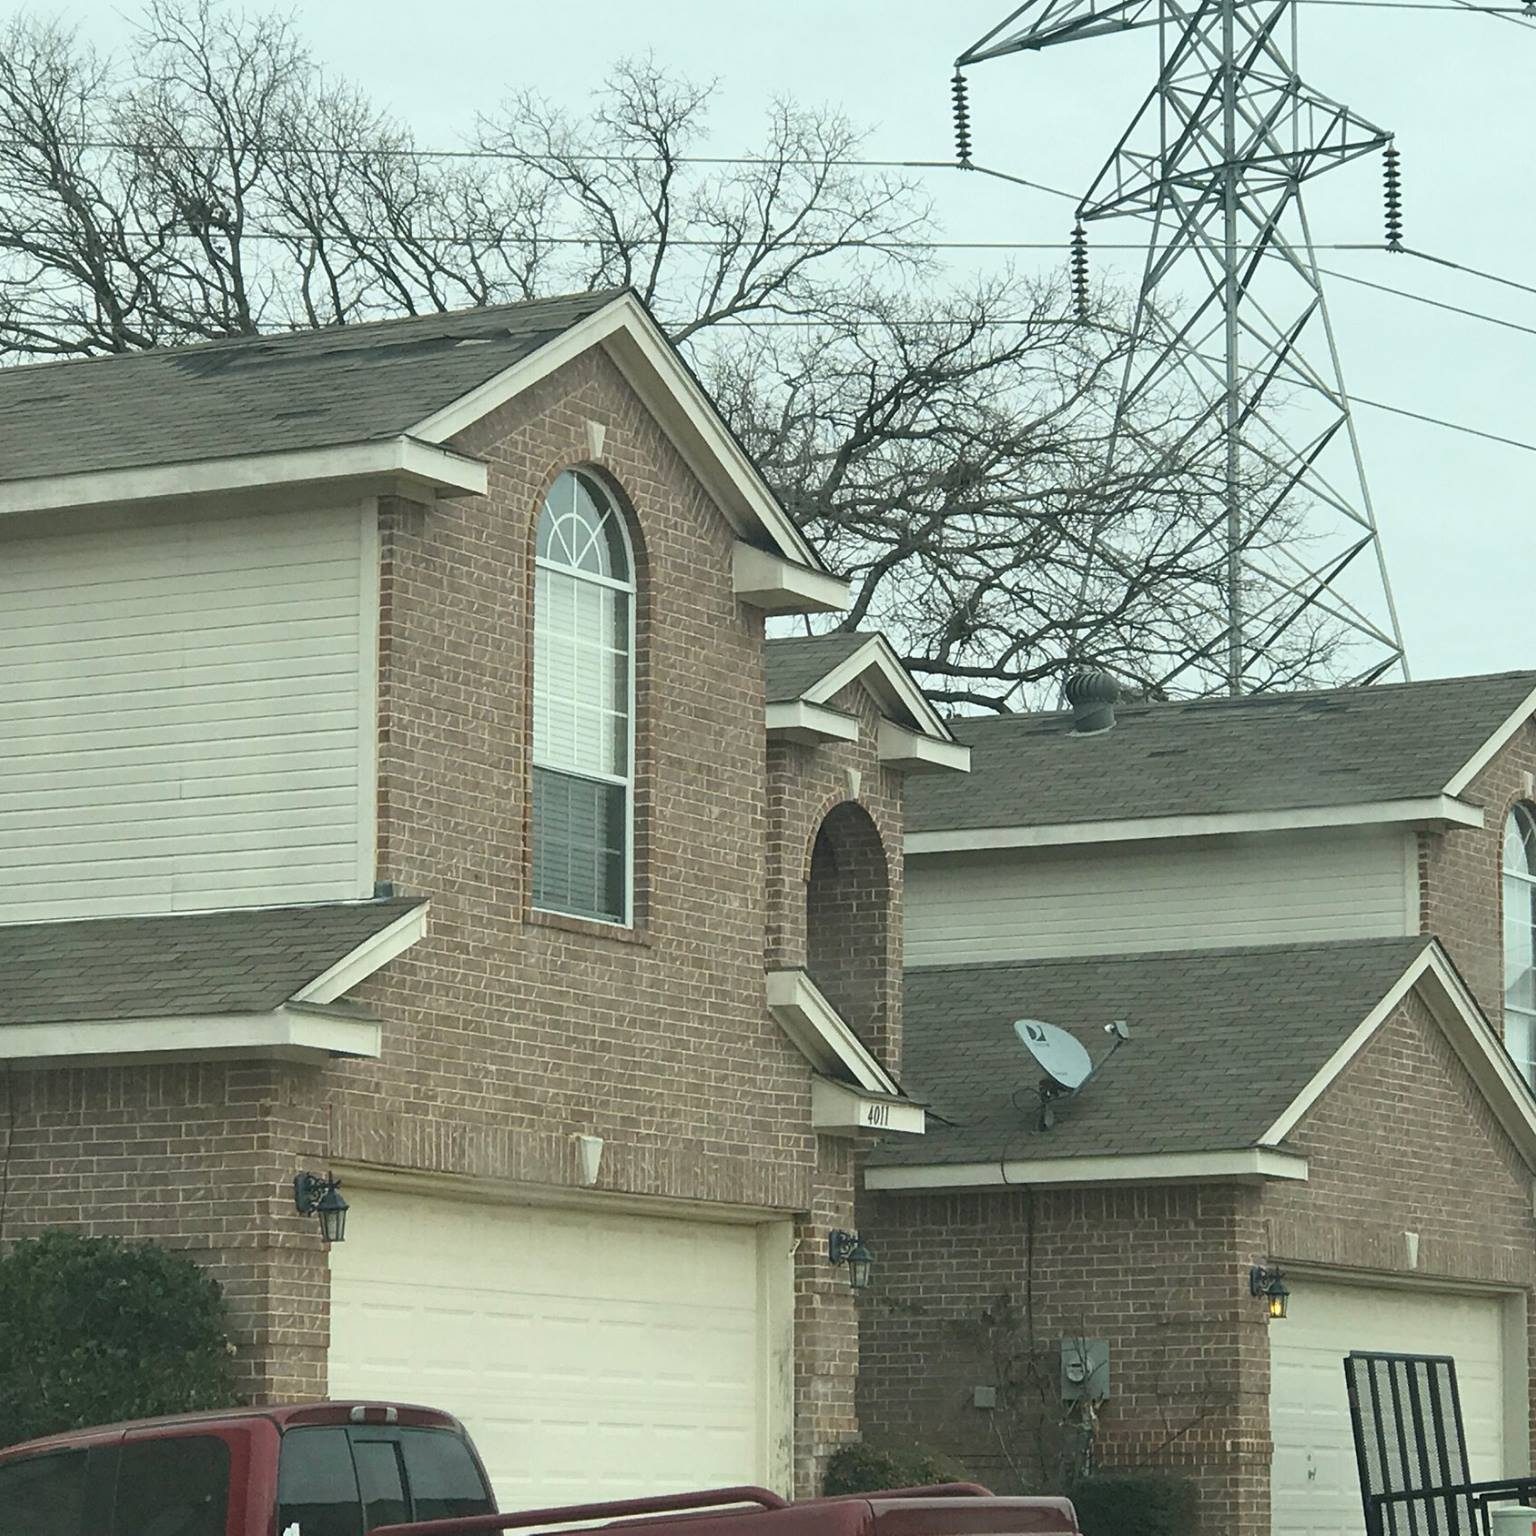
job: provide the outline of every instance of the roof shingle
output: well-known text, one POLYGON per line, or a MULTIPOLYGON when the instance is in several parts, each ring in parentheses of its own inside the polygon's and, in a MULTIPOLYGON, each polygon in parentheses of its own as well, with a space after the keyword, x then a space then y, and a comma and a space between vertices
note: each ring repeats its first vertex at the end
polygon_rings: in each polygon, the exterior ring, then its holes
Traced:
POLYGON ((962 1164, 1045 1158, 1229 1150, 1252 1147, 1354 1028, 1368 1016, 1431 939, 1416 937, 1289 947, 1278 946, 909 970, 905 979, 903 1085, 912 1097, 933 1107, 926 1136, 883 1142, 870 1153, 873 1165, 962 1164), (1018 1018, 1040 1018, 1069 1030, 1098 1061, 1111 1045, 1103 1026, 1117 1018, 1129 1022, 1130 1038, 1078 1097, 1058 1107, 1055 1128, 1041 1132, 1036 1086, 1042 1075, 1011 1028, 1018 1018))
POLYGON ((872 632, 842 631, 816 636, 772 637, 765 642, 766 703, 793 701, 800 698, 819 681, 872 639, 872 632))
POLYGON ((1536 672, 1522 672, 1228 699, 1118 705, 1115 728, 1098 735, 1074 736, 1067 712, 950 721, 955 736, 973 749, 972 772, 917 778, 907 789, 907 827, 920 832, 1338 806, 1436 795, 1536 687, 1536 672))

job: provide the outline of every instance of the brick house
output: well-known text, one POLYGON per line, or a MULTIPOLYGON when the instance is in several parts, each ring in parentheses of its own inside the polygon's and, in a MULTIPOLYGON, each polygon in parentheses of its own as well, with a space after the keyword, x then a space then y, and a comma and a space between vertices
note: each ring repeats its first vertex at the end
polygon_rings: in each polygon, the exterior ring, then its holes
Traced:
POLYGON ((908 796, 904 1087, 930 1110, 927 1136, 870 1148, 859 1217, 880 1281, 861 1306, 860 1420, 866 1436, 944 1449, 999 1484, 1054 1478, 1091 1435, 1099 1466, 1167 1466, 1196 1480, 1202 1531, 1230 1536, 1357 1531, 1361 1516, 1340 1359, 1353 1347, 1455 1354, 1478 1477, 1530 1469, 1536 1102, 1531 1093, 1536 673, 1194 703, 1122 705, 1111 730, 1086 735, 1061 713, 956 723, 974 758, 968 778, 926 781, 908 796), (1011 1028, 1022 1017, 1067 1028, 1103 1066, 1076 1098, 1057 1101, 1045 1128, 1035 1066, 1011 1028), (1284 1273, 1289 1316, 1271 1321, 1249 1282, 1252 1267, 1284 1273), (1107 1368, 1107 1398, 1086 1408, 1071 1378, 1107 1368), (1113 1020, 1127 1020, 1130 1037, 1106 1060, 1113 1020))
POLYGON ((0 1049, 7 1241, 53 1226, 159 1240, 193 1252, 225 1285, 251 1397, 402 1396, 448 1406, 471 1423, 505 1505, 718 1482, 809 1488, 827 1451, 855 1431, 856 1319, 845 1275, 825 1262, 828 1230, 852 1225, 854 1147, 865 1128, 920 1133, 924 1116, 898 1089, 902 795, 909 771, 964 768, 967 757, 877 636, 765 642, 767 614, 832 611, 845 599, 640 304, 622 292, 0 372, 0 1049), (296 1174, 336 1172, 350 1207, 345 1241, 328 1249, 293 1199, 296 1174))

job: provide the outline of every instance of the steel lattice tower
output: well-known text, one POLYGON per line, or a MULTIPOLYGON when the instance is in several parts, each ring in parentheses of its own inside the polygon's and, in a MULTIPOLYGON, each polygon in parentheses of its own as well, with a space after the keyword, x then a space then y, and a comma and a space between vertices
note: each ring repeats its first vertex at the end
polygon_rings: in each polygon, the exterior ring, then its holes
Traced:
MULTIPOLYGON (((1252 687, 1256 665, 1301 622, 1335 627, 1352 681, 1374 681, 1395 669, 1407 676, 1400 631, 1301 192, 1308 179, 1389 144, 1392 136, 1303 84, 1297 72, 1293 0, 1032 0, 1009 15, 956 60, 958 106, 964 113, 960 69, 1007 55, 1138 28, 1157 27, 1160 43, 1159 78, 1078 209, 1079 222, 1138 217, 1151 226, 1111 444, 1137 402, 1154 392, 1192 387, 1199 407, 1180 444, 1180 457, 1217 490, 1218 512, 1205 528, 1225 558, 1223 597, 1207 605, 1213 636, 1161 680, 1166 684, 1221 680, 1234 695, 1252 687)), ((1389 158, 1389 189, 1395 197, 1395 160, 1389 158)))

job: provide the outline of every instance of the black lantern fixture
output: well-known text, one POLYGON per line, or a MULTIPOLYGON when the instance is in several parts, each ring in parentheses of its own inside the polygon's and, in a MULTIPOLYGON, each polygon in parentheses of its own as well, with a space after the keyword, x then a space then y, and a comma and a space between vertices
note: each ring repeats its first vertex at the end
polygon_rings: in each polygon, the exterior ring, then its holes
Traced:
POLYGON ((344 1240, 348 1204, 339 1193, 340 1180, 330 1175, 322 1177, 303 1171, 294 1178, 294 1197, 297 1210, 303 1215, 318 1215, 322 1238, 328 1243, 338 1243, 344 1240))
POLYGON ((1252 1266, 1249 1275, 1251 1295, 1264 1298, 1267 1315, 1270 1319, 1284 1319, 1287 1315, 1288 1298, 1290 1293, 1280 1269, 1267 1269, 1261 1266, 1252 1266))
POLYGON ((850 1233, 841 1229, 830 1232, 828 1243, 828 1260, 833 1266, 847 1264, 850 1287, 856 1291, 865 1289, 869 1286, 873 1263, 872 1256, 858 1233, 850 1233))

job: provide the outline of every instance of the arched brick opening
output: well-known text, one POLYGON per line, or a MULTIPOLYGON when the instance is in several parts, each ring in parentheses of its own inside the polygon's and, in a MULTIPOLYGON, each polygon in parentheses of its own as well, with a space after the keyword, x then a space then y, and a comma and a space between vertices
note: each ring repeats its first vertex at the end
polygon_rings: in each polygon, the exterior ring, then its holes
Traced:
POLYGON ((807 970, 822 992, 870 1048, 883 1057, 887 1055, 890 1030, 890 878, 884 847, 874 822, 862 806, 850 801, 837 805, 820 824, 812 850, 806 900, 807 970))

